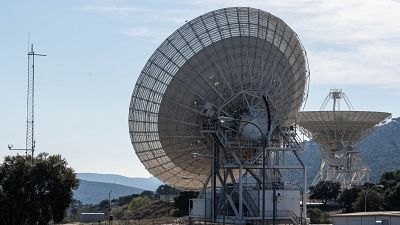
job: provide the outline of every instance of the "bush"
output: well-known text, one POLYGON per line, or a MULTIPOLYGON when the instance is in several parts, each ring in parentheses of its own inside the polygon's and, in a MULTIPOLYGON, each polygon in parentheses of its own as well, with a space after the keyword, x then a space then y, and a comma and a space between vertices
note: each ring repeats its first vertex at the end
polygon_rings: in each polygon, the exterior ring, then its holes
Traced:
POLYGON ((138 211, 139 209, 140 208, 150 203, 150 199, 146 198, 148 197, 142 197, 141 196, 133 198, 128 207, 129 211, 134 212, 134 211, 138 211))
POLYGON ((317 208, 312 208, 308 209, 307 213, 311 223, 319 224, 322 223, 330 223, 330 218, 328 214, 317 208))

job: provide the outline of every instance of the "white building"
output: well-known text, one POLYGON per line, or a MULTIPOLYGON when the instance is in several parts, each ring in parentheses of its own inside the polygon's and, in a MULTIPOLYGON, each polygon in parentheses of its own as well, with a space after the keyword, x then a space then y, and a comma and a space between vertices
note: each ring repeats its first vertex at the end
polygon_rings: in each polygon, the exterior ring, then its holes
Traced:
POLYGON ((174 200, 178 195, 169 194, 167 195, 160 194, 159 199, 164 202, 174 202, 174 200))
MULTIPOLYGON (((279 222, 278 224, 300 224, 306 221, 306 219, 302 217, 302 210, 300 206, 300 190, 282 189, 277 189, 276 192, 277 201, 276 204, 276 218, 279 222), (293 223, 292 220, 296 220, 296 223, 293 223), (293 219, 298 218, 300 219, 293 219)), ((206 205, 204 205, 204 194, 202 198, 191 199, 193 206, 190 212, 189 216, 193 218, 197 218, 201 219, 205 217, 209 219, 212 218, 212 208, 211 191, 207 191, 207 195, 206 205), (206 215, 203 214, 206 212, 206 215)), ((249 196, 255 204, 254 206, 261 218, 262 212, 262 191, 255 189, 248 189, 247 192, 249 196)), ((273 190, 265 190, 265 210, 264 214, 266 220, 272 220, 273 216, 273 207, 272 202, 273 190)), ((225 220, 231 223, 237 222, 234 216, 225 216, 225 220)), ((223 216, 219 216, 216 221, 220 222, 223 221, 223 216)), ((237 204, 237 198, 236 201, 232 200, 237 204)))
POLYGON ((400 211, 378 211, 376 212, 362 212, 342 214, 333 215, 332 217, 333 221, 333 225, 400 225, 400 211))

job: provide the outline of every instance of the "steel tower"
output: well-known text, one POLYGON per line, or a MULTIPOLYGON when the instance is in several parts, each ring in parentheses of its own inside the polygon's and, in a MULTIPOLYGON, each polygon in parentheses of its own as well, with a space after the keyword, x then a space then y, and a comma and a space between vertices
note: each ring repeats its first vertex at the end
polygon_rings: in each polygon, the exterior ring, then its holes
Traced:
POLYGON ((34 156, 35 147, 34 130, 34 103, 35 81, 35 56, 47 56, 43 54, 34 53, 33 45, 32 43, 28 52, 28 74, 27 87, 27 91, 26 106, 27 104, 26 113, 26 124, 27 122, 26 131, 26 143, 25 148, 18 149, 14 149, 12 144, 8 146, 9 150, 25 151, 26 155, 30 152, 32 157, 34 156))

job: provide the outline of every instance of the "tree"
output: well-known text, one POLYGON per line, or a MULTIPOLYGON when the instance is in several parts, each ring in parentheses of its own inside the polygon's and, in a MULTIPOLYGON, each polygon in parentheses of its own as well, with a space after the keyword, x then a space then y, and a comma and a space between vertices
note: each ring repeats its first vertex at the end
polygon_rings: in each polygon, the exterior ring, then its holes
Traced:
POLYGON ((168 185, 161 185, 157 188, 156 193, 159 195, 175 195, 179 194, 180 191, 179 190, 168 185))
POLYGON ((336 182, 328 181, 320 181, 319 183, 314 186, 309 187, 310 193, 310 199, 312 199, 321 200, 324 205, 326 205, 327 201, 330 200, 336 200, 340 192, 340 187, 341 187, 340 183, 336 182))
POLYGON ((389 181, 391 184, 391 181, 400 182, 400 170, 396 170, 398 171, 389 171, 382 174, 379 181, 380 184, 383 184, 389 181))
POLYGON ((360 191, 361 191, 361 188, 357 187, 355 187, 348 189, 344 189, 341 193, 339 198, 339 202, 345 207, 345 211, 348 212, 353 212, 353 204, 356 200, 360 191))
POLYGON ((382 174, 379 181, 379 184, 384 186, 386 188, 394 188, 399 182, 400 184, 400 170, 396 170, 398 171, 389 171, 382 174))
POLYGON ((78 214, 78 209, 83 205, 81 201, 76 199, 72 199, 72 201, 69 207, 70 207, 71 211, 70 209, 71 214, 75 216, 76 215, 78 214))
POLYGON ((358 211, 364 211, 365 207, 365 196, 367 193, 367 206, 366 210, 369 211, 377 211, 381 209, 380 204, 381 206, 382 199, 383 199, 381 194, 374 189, 367 189, 360 191, 356 200, 353 204, 353 210, 357 212, 358 211))
POLYGON ((140 196, 145 197, 147 197, 149 199, 153 199, 154 197, 154 193, 155 192, 146 190, 144 191, 140 194, 140 196))
POLYGON ((83 206, 81 205, 83 205, 81 201, 76 199, 72 199, 71 203, 71 207, 73 207, 78 208, 83 206))
POLYGON ((120 206, 127 204, 129 204, 132 200, 134 198, 140 196, 137 194, 131 194, 133 195, 123 196, 119 197, 117 201, 118 202, 117 205, 120 206))
POLYGON ((379 210, 383 209, 389 211, 400 210, 400 169, 395 171, 388 171, 382 174, 379 181, 378 185, 371 183, 366 183, 361 187, 356 187, 348 190, 344 190, 341 195, 339 200, 346 208, 346 212, 359 211, 364 211, 365 205, 365 195, 368 191, 367 198, 367 210, 379 210), (348 207, 351 205, 351 208, 348 207))
POLYGON ((400 210, 400 183, 398 183, 395 187, 391 188, 388 188, 385 193, 384 200, 384 207, 386 210, 395 211, 400 210))
POLYGON ((6 156, 3 163, 0 166, 0 225, 43 224, 48 224, 50 220, 56 223, 63 221, 66 211, 72 200, 72 191, 78 188, 79 182, 73 169, 67 166, 66 160, 59 155, 49 155, 46 153, 42 153, 35 157, 27 156, 6 156))
POLYGON ((188 191, 183 191, 185 192, 181 192, 174 200, 174 206, 177 210, 174 212, 174 216, 179 217, 185 216, 189 214, 190 207, 192 207, 193 206, 189 206, 190 199, 197 198, 197 197, 199 193, 198 192, 188 191))
POLYGON ((107 212, 107 211, 109 208, 109 200, 107 199, 105 199, 101 201, 100 202, 97 206, 99 211, 102 211, 107 212))
POLYGON ((128 209, 132 212, 137 211, 137 213, 139 209, 144 206, 148 204, 149 202, 150 204, 150 200, 146 197, 142 197, 140 196, 138 197, 134 197, 128 206, 128 209))

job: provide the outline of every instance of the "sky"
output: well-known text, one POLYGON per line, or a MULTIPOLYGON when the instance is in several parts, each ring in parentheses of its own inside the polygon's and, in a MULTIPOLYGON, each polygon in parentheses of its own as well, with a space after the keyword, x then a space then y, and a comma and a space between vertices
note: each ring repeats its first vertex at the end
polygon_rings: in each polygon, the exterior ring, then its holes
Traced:
POLYGON ((90 172, 118 174, 133 177, 151 177, 137 158, 130 142, 128 127, 128 112, 131 94, 140 71, 156 48, 173 32, 189 20, 209 11, 225 7, 239 6, 259 8, 281 18, 297 33, 307 52, 311 73, 309 96, 304 110, 318 110, 331 88, 341 88, 347 94, 356 110, 384 111, 392 113, 394 117, 400 117, 400 0, 340 0, 336 1, 320 0, 250 0, 246 1, 208 0, 179 1, 175 0, 112 0, 22 1, 1 1, 0 9, 0 163, 4 156, 18 154, 8 150, 7 145, 12 143, 16 148, 25 146, 28 33, 37 53, 47 54, 47 57, 37 57, 35 61, 35 134, 37 152, 48 152, 52 154, 61 154, 77 172, 90 172))

